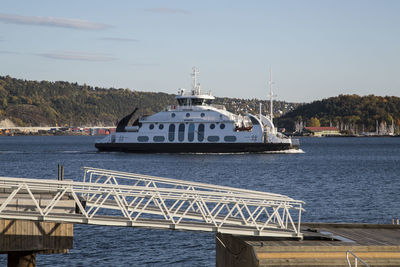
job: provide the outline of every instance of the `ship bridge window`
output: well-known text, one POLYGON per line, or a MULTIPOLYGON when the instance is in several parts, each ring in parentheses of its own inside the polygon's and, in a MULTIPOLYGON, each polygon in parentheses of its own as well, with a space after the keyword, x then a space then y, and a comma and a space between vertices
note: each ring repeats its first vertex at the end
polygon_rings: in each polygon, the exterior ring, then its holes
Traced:
POLYGON ((154 129, 154 124, 150 124, 149 128, 150 130, 154 129))
POLYGON ((164 127, 164 125, 162 124, 161 125, 160 123, 159 128, 161 131, 164 127))
POLYGON ((225 124, 223 123, 220 124, 220 129, 224 129, 225 128, 225 124))
POLYGON ((169 126, 169 130, 168 139, 170 142, 174 141, 175 135, 175 124, 170 124, 169 126))
POLYGON ((183 106, 185 103, 185 99, 178 99, 177 102, 178 100, 178 105, 181 106, 183 106))
POLYGON ((205 128, 204 124, 199 124, 198 129, 198 141, 201 142, 204 140, 204 132, 205 128))
POLYGON ((195 126, 193 123, 190 123, 188 129, 188 141, 191 142, 194 140, 194 136, 195 126))
POLYGON ((185 124, 181 123, 180 125, 179 123, 178 135, 178 139, 180 142, 184 141, 185 131, 185 124))
POLYGON ((215 128, 215 124, 213 122, 210 126, 210 129, 214 129, 215 128))
POLYGON ((192 100, 192 105, 203 105, 205 102, 205 100, 200 98, 195 98, 193 99, 192 100))

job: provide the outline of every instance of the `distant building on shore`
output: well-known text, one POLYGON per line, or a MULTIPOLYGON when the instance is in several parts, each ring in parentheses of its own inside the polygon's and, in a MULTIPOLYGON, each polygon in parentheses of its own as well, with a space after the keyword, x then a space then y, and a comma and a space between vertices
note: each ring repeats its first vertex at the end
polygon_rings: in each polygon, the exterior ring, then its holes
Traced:
POLYGON ((336 136, 341 135, 339 129, 336 127, 304 127, 303 132, 304 135, 317 136, 336 136))
POLYGON ((22 127, 15 126, 11 127, 0 127, 0 135, 106 135, 114 133, 117 129, 114 127, 22 127))

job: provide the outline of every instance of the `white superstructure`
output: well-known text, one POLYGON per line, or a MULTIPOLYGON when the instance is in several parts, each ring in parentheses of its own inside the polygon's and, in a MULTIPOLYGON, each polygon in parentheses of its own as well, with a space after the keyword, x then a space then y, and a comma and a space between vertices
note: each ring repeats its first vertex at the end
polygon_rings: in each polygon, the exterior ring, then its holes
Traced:
POLYGON ((260 114, 256 116, 251 114, 245 116, 237 115, 227 111, 224 106, 211 104, 215 98, 209 93, 203 93, 198 82, 198 71, 194 66, 192 75, 193 81, 192 90, 179 89, 177 97, 177 105, 171 105, 161 112, 148 116, 142 116, 131 126, 126 125, 133 113, 124 118, 117 126, 117 132, 106 137, 95 144, 99 150, 110 150, 140 152, 256 152, 293 148, 293 144, 291 139, 278 136, 272 120, 272 114, 269 118, 260 114), (253 146, 257 144, 264 145, 264 148, 253 146), (159 144, 156 147, 150 144, 159 144))

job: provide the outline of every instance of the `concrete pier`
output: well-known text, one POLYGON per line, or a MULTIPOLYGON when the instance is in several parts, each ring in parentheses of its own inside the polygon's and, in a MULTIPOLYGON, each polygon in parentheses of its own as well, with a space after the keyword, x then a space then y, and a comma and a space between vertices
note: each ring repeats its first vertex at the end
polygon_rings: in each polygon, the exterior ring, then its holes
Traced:
MULTIPOLYGON (((248 237, 219 234, 216 235, 216 267, 285 266, 348 266, 346 258, 346 252, 350 250, 357 256, 371 266, 400 266, 400 225, 366 224, 346 224, 304 223, 302 226, 303 240, 297 240, 286 238, 276 238, 248 237)), ((350 263, 354 266, 355 258, 349 254, 350 263)), ((363 266, 359 260, 357 266, 363 266)))

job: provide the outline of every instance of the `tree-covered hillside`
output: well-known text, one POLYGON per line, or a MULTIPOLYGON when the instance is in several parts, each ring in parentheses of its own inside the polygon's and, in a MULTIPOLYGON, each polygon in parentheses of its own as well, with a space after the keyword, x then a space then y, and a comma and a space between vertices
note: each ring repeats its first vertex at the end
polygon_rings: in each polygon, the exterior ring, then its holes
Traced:
MULTIPOLYGON (((60 81, 55 82, 41 81, 30 81, 0 76, 0 121, 7 118, 19 126, 62 126, 66 125, 73 126, 114 126, 116 121, 132 111, 136 107, 140 107, 136 115, 152 114, 161 111, 168 105, 174 105, 176 102, 173 94, 134 91, 129 89, 101 88, 60 81)), ((258 113, 259 99, 246 100, 234 98, 217 98, 215 103, 225 105, 229 111, 241 113, 252 112, 258 113)), ((274 105, 274 112, 278 115, 294 109, 298 104, 277 101, 274 105)), ((264 114, 268 109, 268 104, 264 102, 264 114)))
POLYGON ((303 122, 308 126, 331 126, 338 126, 343 130, 353 131, 353 133, 364 131, 370 131, 371 132, 376 130, 376 123, 388 125, 394 124, 396 128, 400 126, 400 97, 386 96, 385 97, 370 95, 366 96, 350 95, 340 95, 336 97, 332 97, 303 105, 279 118, 278 122, 281 127, 285 127, 290 130, 294 130, 295 122, 303 122))

